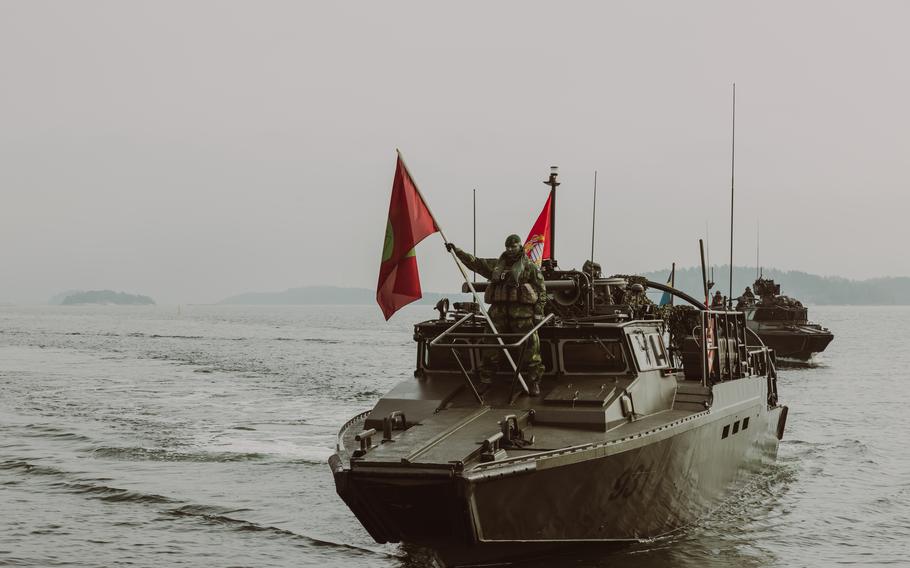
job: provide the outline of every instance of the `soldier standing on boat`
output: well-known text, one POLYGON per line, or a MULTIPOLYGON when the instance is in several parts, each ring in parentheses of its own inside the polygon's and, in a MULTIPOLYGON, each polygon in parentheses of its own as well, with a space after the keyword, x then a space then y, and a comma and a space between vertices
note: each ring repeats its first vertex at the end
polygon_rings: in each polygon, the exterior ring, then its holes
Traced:
POLYGON ((739 310, 746 307, 752 307, 755 303, 755 298, 754 294, 751 289, 751 287, 747 286, 743 294, 738 300, 737 304, 736 309, 739 310))
MULTIPOLYGON (((456 247, 451 243, 446 244, 447 249, 454 252, 461 261, 470 269, 489 279, 490 283, 486 289, 484 299, 491 306, 488 313, 493 324, 499 333, 526 333, 542 320, 547 297, 543 276, 536 264, 530 261, 524 253, 521 238, 514 234, 506 238, 504 252, 497 258, 478 258, 456 247)), ((532 396, 539 395, 539 384, 543 371, 539 338, 536 331, 529 339, 529 344, 525 352, 524 360, 519 362, 520 368, 527 373, 529 391, 532 396)), ((488 349, 484 354, 480 370, 481 382, 490 383, 494 374, 499 367, 502 355, 500 349, 488 349)))
POLYGON ((712 300, 711 308, 724 308, 726 303, 719 289, 715 294, 712 300))

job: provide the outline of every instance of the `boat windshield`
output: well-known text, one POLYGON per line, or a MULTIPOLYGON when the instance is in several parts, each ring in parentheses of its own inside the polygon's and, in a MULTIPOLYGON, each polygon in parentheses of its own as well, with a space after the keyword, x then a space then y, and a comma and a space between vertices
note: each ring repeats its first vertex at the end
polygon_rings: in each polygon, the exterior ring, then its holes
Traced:
POLYGON ((755 321, 805 321, 807 318, 807 308, 803 307, 788 307, 777 306, 773 307, 759 307, 751 314, 751 318, 755 321))

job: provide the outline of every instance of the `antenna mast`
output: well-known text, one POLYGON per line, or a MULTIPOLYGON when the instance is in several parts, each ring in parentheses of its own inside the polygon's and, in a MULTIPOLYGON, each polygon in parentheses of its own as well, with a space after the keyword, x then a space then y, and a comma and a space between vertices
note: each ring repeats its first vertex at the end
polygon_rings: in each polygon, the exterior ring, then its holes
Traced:
POLYGON ((730 225, 730 254, 729 287, 729 299, 732 304, 733 256, 734 232, 734 190, 735 168, 735 83, 733 83, 732 125, 731 165, 731 202, 730 225))
POLYGON ((707 274, 707 285, 709 290, 714 287, 714 271, 713 266, 710 261, 710 249, 709 245, 710 241, 709 230, 709 224, 706 220, 706 232, 703 245, 706 258, 707 274))
MULTIPOLYGON (((476 187, 473 190, 473 254, 476 258, 477 251, 476 250, 476 243, 477 239, 476 232, 476 187)), ((476 282, 476 272, 473 272, 473 281, 476 282)))
POLYGON ((591 254, 590 258, 591 262, 591 276, 593 281, 594 275, 594 266, 593 268, 594 260, 595 238, 596 216, 596 201, 597 179, 597 172, 595 169, 594 176, 593 201, 592 210, 592 227, 591 250, 591 254))
POLYGON ((760 220, 757 220, 756 225, 756 279, 760 278, 760 220))

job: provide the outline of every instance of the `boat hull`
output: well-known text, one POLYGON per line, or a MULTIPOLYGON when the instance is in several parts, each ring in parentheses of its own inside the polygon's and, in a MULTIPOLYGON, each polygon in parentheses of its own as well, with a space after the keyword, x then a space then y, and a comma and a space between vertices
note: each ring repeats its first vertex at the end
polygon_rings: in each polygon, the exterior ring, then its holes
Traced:
POLYGON ((807 330, 797 330, 764 328, 758 330, 757 333, 765 345, 774 350, 777 357, 807 361, 815 354, 823 352, 833 339, 833 334, 825 331, 807 330))
POLYGON ((757 402, 716 412, 706 411, 677 425, 621 443, 574 449, 469 470, 412 468, 404 464, 395 467, 352 469, 344 467, 337 455, 332 463, 338 493, 377 542, 406 542, 434 549, 445 564, 454 565, 540 554, 555 547, 596 543, 611 546, 659 537, 684 527, 706 515, 753 473, 774 459, 786 417, 786 408, 757 402))

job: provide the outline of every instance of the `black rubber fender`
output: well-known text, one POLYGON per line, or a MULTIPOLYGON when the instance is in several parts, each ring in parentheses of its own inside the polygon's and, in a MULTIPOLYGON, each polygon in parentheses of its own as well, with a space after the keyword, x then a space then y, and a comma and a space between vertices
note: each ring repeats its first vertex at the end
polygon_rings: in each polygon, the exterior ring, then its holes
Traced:
POLYGON ((782 440, 786 424, 788 414, 788 410, 789 410, 787 406, 782 406, 781 413, 780 412, 777 428, 777 436, 778 440, 782 440))

